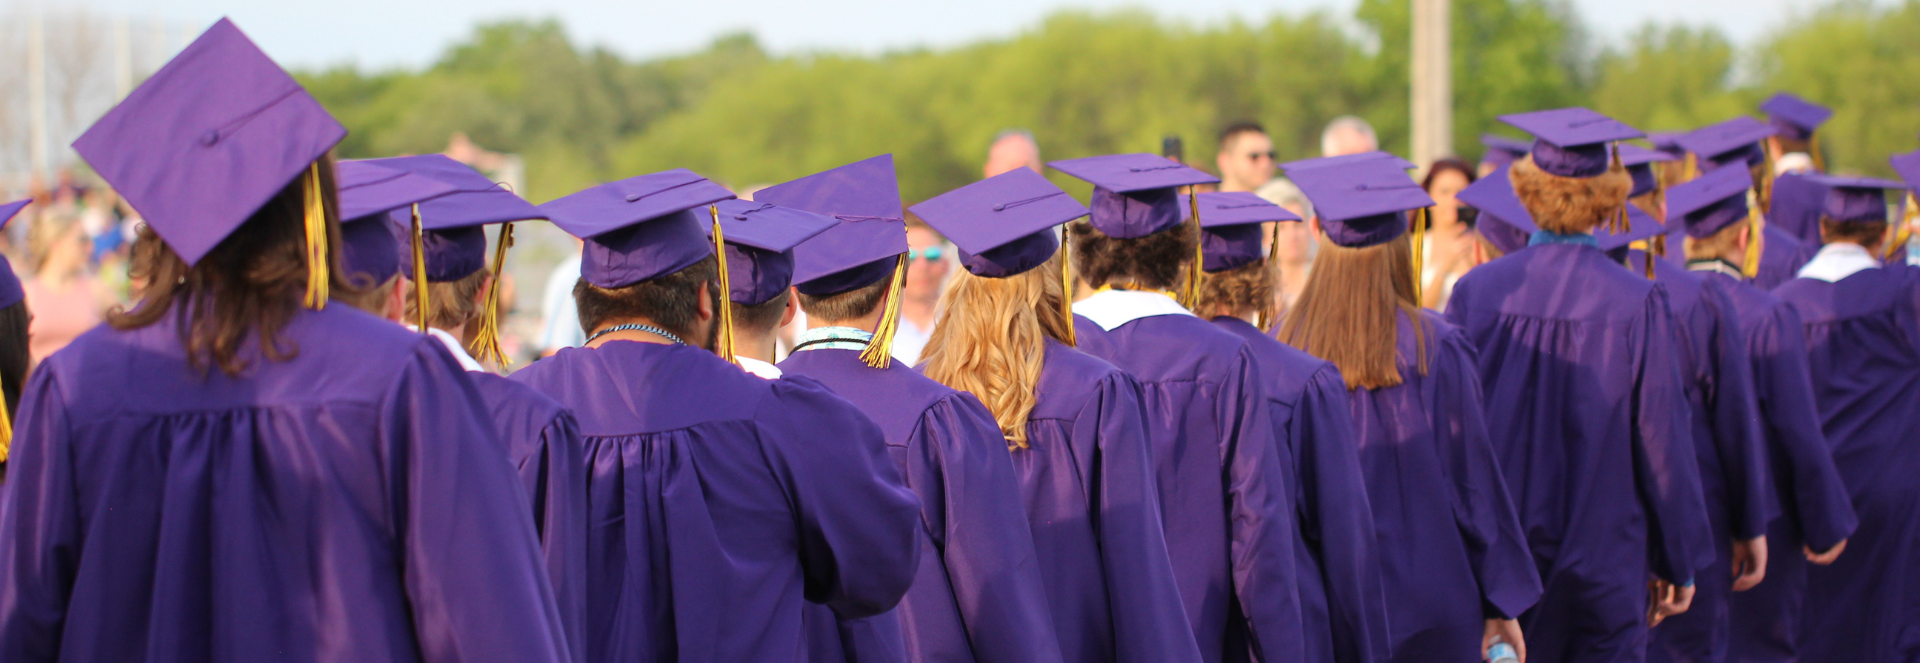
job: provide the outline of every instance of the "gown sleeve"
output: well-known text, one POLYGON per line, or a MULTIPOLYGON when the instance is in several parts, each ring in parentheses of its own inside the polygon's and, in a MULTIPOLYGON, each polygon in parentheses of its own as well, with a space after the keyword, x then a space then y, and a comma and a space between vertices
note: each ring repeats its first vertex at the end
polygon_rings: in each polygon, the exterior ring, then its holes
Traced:
POLYGON ((1647 522, 1650 569, 1656 576, 1677 584, 1690 584, 1695 571, 1708 567, 1714 556, 1695 454, 1690 437, 1690 419, 1679 366, 1674 349, 1672 324, 1665 290, 1656 283, 1638 319, 1633 321, 1628 340, 1634 378, 1629 402, 1634 420, 1630 427, 1635 481, 1647 522))
POLYGON ((1859 523, 1850 498, 1834 464, 1832 452, 1827 443, 1811 384, 1808 347, 1801 319, 1790 306, 1776 304, 1748 341, 1755 367, 1754 372, 1773 452, 1784 459, 1774 465, 1783 472, 1775 480, 1792 495, 1794 512, 1786 514, 1798 523, 1805 544, 1817 551, 1825 551, 1850 536, 1859 523))
POLYGON ((1222 437, 1220 444, 1230 530, 1230 562, 1237 598, 1251 637, 1250 645, 1258 661, 1296 661, 1303 656, 1302 615, 1297 592, 1293 537, 1297 536, 1280 451, 1271 430, 1270 407, 1250 349, 1243 347, 1221 382, 1218 403, 1222 437))
POLYGON ((1478 375, 1475 351, 1462 333, 1454 330, 1437 340, 1429 379, 1435 383, 1434 434, 1452 489, 1454 517, 1481 593, 1483 609, 1487 618, 1517 618, 1536 603, 1542 593, 1542 584, 1485 424, 1483 392, 1478 375))
MULTIPOLYGON (((1732 303, 1720 289, 1707 288, 1702 295, 1711 308, 1713 334, 1707 351, 1715 387, 1712 408, 1715 450, 1723 470, 1732 534, 1736 540, 1747 540, 1764 535, 1767 523, 1772 519, 1774 504, 1770 498, 1771 484, 1748 345, 1734 315, 1732 303)), ((1713 546, 1724 546, 1729 542, 1714 541, 1713 546)))
POLYGON ((1097 449, 1098 480, 1089 487, 1098 492, 1089 498, 1097 512, 1098 538, 1113 622, 1114 648, 1117 663, 1149 663, 1199 661, 1200 655, 1183 606, 1166 547, 1159 503, 1147 444, 1140 386, 1128 376, 1116 375, 1100 381, 1084 410, 1075 420, 1071 435, 1076 438, 1073 447, 1097 449))
POLYGON ((417 344, 408 364, 381 403, 383 448, 387 449, 394 528, 403 548, 403 575, 423 662, 474 662, 569 661, 564 631, 540 554, 529 503, 510 463, 500 455, 502 445, 476 389, 440 343, 427 338, 417 344))
POLYGON ((1384 586, 1379 565, 1375 528, 1359 455, 1359 440, 1353 421, 1350 394, 1338 369, 1329 363, 1311 377, 1288 422, 1295 452, 1299 487, 1306 508, 1299 514, 1301 531, 1319 542, 1335 658, 1339 662, 1369 662, 1385 656, 1389 648, 1384 586))
POLYGON ((1059 645, 1019 487, 1005 439, 989 411, 972 395, 958 392, 928 407, 908 442, 909 454, 925 455, 926 463, 907 463, 914 471, 930 473, 910 479, 923 499, 921 516, 933 538, 934 551, 942 557, 956 605, 977 661, 1061 661, 1059 645))
POLYGON ((44 367, 33 375, 19 401, 6 483, 0 490, 0 660, 24 663, 52 662, 59 659, 67 609, 79 566, 81 528, 76 483, 70 454, 66 410, 55 372, 44 367))
POLYGON ((772 381, 772 394, 755 413, 763 452, 797 513, 800 558, 807 600, 828 606, 846 619, 869 617, 892 609, 907 591, 920 562, 917 538, 919 500, 905 485, 889 455, 880 429, 854 406, 814 383, 791 380, 772 381))

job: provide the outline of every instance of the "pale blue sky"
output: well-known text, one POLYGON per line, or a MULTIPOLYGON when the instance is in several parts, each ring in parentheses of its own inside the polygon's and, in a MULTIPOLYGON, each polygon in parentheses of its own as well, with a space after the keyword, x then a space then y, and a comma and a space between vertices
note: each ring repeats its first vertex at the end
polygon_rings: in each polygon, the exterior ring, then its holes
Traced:
MULTIPOLYGON (((720 32, 749 30, 776 52, 824 49, 869 52, 923 45, 941 46, 1015 34, 1031 27, 1045 14, 1062 8, 1109 9, 1141 6, 1168 17, 1208 24, 1237 18, 1257 21, 1273 14, 1323 10, 1346 17, 1359 0, 698 0, 675 2, 656 0, 578 0, 571 2, 492 0, 11 0, 0 7, 88 8, 105 13, 159 18, 195 31, 223 15, 230 16, 274 57, 289 66, 304 67, 351 61, 368 67, 417 66, 429 62, 450 42, 466 35, 475 22, 508 17, 559 17, 576 40, 605 45, 630 56, 670 54, 699 48, 720 32)), ((1716 26, 1744 43, 1821 4, 1824 0, 1571 0, 1598 38, 1611 41, 1648 20, 1716 26)))

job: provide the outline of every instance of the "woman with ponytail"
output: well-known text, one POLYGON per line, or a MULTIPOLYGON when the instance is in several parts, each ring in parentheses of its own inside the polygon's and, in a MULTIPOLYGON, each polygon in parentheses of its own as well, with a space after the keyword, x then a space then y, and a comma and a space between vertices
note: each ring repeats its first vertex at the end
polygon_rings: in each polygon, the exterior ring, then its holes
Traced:
POLYGON ((1541 588, 1488 434, 1473 351, 1462 333, 1419 305, 1413 244, 1407 232, 1414 220, 1404 211, 1432 205, 1427 196, 1395 164, 1378 162, 1292 169, 1288 173, 1314 203, 1320 246, 1315 269, 1280 328, 1278 339, 1335 365, 1351 393, 1349 404, 1356 429, 1386 597, 1390 662, 1482 660, 1497 638, 1526 655, 1517 618, 1537 600, 1541 588))
POLYGON ((939 320, 922 356, 921 371, 931 379, 977 396, 994 415, 1012 459, 1040 565, 1063 660, 1072 663, 1115 661, 1199 661, 1199 653, 1189 629, 1167 553, 1136 381, 1110 364, 1076 350, 1067 292, 1071 278, 1053 228, 1087 212, 1072 198, 1029 169, 1018 169, 932 199, 912 211, 960 246, 963 269, 950 280, 941 298, 939 320))

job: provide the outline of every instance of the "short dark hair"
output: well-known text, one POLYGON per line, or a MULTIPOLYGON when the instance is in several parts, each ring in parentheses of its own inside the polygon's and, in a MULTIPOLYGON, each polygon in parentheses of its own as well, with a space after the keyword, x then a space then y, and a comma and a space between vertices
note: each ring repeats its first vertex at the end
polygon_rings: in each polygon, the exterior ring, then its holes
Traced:
POLYGON ((791 290, 785 290, 768 301, 755 305, 746 305, 730 302, 734 324, 737 328, 756 333, 763 333, 778 327, 791 297, 791 290))
POLYGON ((855 319, 869 314, 882 304, 891 284, 891 277, 885 277, 867 286, 828 295, 816 296, 799 293, 800 308, 811 318, 833 321, 855 319))
POLYGON ((618 288, 604 288, 590 284, 583 279, 577 282, 573 291, 582 328, 590 334, 610 320, 621 318, 644 318, 683 338, 689 338, 699 314, 699 300, 702 285, 707 283, 706 293, 712 305, 718 307, 717 262, 711 255, 677 272, 618 288))
POLYGON ((1130 276, 1141 286, 1155 288, 1171 288, 1181 283, 1183 262, 1192 260, 1196 240, 1193 223, 1190 219, 1174 229, 1142 237, 1127 239, 1114 238, 1100 232, 1084 220, 1069 223, 1069 234, 1073 243, 1074 265, 1089 285, 1097 287, 1110 281, 1117 276, 1130 276))
POLYGON ((1837 222, 1823 214, 1820 223, 1823 241, 1827 243, 1840 242, 1849 242, 1858 244, 1864 247, 1870 247, 1882 242, 1889 226, 1888 222, 1883 221, 1863 222, 1837 222))
POLYGON ((1218 140, 1219 149, 1224 150, 1232 140, 1243 134, 1250 133, 1258 133, 1264 135, 1268 133, 1261 124, 1250 121, 1239 121, 1228 125, 1219 133, 1218 140))

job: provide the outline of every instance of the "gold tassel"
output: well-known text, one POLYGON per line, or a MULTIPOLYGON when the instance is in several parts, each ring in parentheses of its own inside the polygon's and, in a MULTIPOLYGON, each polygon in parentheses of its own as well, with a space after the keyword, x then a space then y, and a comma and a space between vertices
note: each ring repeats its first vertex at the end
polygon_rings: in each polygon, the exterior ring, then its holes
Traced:
POLYGON ((328 259, 328 236, 317 161, 310 165, 308 174, 305 180, 305 215, 304 224, 307 260, 309 275, 305 298, 305 306, 314 310, 323 309, 329 298, 330 277, 328 259))
POLYGON ((1749 226, 1749 239, 1741 268, 1742 274, 1748 279, 1754 278, 1758 273, 1762 251, 1762 216, 1757 207, 1750 205, 1748 222, 1749 226))
POLYGON ((1824 162, 1824 158, 1820 149, 1819 135, 1816 130, 1815 132, 1810 133, 1808 151, 1815 168, 1818 172, 1825 173, 1826 169, 1824 162))
POLYGON ((0 462, 6 462, 9 457, 13 431, 11 419, 4 402, 4 390, 0 388, 0 462))
POLYGON ((469 349, 474 358, 482 362, 491 361, 504 368, 511 366, 511 360, 503 351, 500 340, 500 294, 504 262, 508 250, 513 244, 513 223, 503 223, 496 245, 491 283, 483 309, 480 327, 469 349))
POLYGON ((1075 293, 1075 286, 1070 258, 1070 243, 1063 232, 1059 254, 1059 259, 1061 263, 1061 276, 1063 289, 1060 306, 1066 334, 1065 344, 1077 348, 1077 337, 1072 310, 1073 297, 1075 293))
POLYGON ((715 352, 722 359, 731 363, 738 363, 735 355, 730 294, 730 282, 723 231, 717 212, 717 205, 710 205, 710 213, 712 220, 712 236, 717 264, 719 295, 717 317, 718 331, 715 352))
POLYGON ((411 248, 413 267, 413 279, 416 291, 416 312, 418 331, 423 334, 428 334, 428 287, 424 255, 422 222, 417 202, 411 209, 411 248))
POLYGON ((1654 259, 1664 259, 1666 252, 1666 235, 1662 234, 1653 236, 1649 241, 1648 248, 1646 252, 1646 278, 1651 281, 1655 279, 1654 259))
POLYGON ((1187 274, 1187 282, 1183 291, 1184 299, 1180 303, 1191 311, 1198 305, 1199 287, 1203 272, 1204 258, 1204 232, 1201 228, 1198 198, 1199 191, 1189 186, 1190 213, 1195 227, 1194 237, 1195 249, 1187 274))
POLYGON ((861 353, 860 358, 872 368, 886 368, 890 365, 892 344, 898 324, 901 293, 905 279, 906 254, 902 254, 896 258, 896 264, 887 293, 882 316, 867 347, 861 353))
POLYGON ((1697 178, 1699 173, 1698 160, 1698 156, 1690 152, 1684 158, 1681 180, 1681 183, 1689 182, 1697 178))
POLYGON ((1428 209, 1423 207, 1417 210, 1412 218, 1410 231, 1412 247, 1411 254, 1411 266, 1413 277, 1414 306, 1423 307, 1424 253, 1423 245, 1426 221, 1428 209))
MULTIPOLYGON (((1280 222, 1273 223, 1272 233, 1265 259, 1269 279, 1278 279, 1277 255, 1280 239, 1279 234, 1280 222)), ((1260 320, 1257 325, 1264 333, 1272 334, 1279 318, 1279 313, 1276 302, 1270 300, 1264 303, 1259 312, 1260 320)))
POLYGON ((1901 221, 1891 229, 1892 239, 1887 245, 1883 260, 1891 260, 1898 254, 1905 251, 1907 244, 1911 238, 1911 227, 1916 219, 1920 217, 1920 202, 1916 201, 1915 195, 1910 191, 1907 196, 1901 221))

